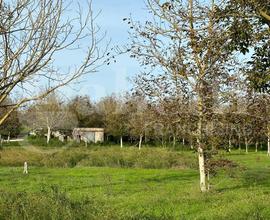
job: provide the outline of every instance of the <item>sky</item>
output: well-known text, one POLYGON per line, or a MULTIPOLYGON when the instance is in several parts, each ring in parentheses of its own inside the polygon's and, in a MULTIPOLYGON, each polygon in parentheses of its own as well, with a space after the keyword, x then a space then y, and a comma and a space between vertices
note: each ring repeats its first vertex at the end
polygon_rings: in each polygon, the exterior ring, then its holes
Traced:
MULTIPOLYGON (((128 54, 117 56, 115 63, 101 67, 97 73, 92 73, 81 79, 78 85, 73 84, 64 89, 65 94, 69 96, 82 95, 89 95, 92 100, 96 101, 105 96, 113 93, 120 94, 131 89, 131 85, 130 78, 141 71, 137 61, 130 58, 128 54)), ((96 13, 101 10, 99 17, 97 19, 97 24, 101 27, 102 31, 107 31, 107 40, 111 40, 110 48, 117 45, 122 46, 128 44, 128 26, 122 19, 131 16, 136 20, 144 20, 147 16, 147 12, 145 9, 145 5, 144 0, 93 0, 93 9, 96 13)), ((79 56, 67 54, 63 55, 63 65, 68 65, 68 63, 71 59, 76 62, 80 63, 79 56)))

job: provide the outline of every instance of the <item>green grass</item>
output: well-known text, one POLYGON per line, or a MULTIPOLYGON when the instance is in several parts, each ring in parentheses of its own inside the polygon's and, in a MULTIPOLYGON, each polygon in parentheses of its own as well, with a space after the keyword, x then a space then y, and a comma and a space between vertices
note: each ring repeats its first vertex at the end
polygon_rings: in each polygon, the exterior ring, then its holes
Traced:
MULTIPOLYGON (((50 219, 182 219, 270 219, 270 160, 265 153, 258 153, 240 154, 236 151, 230 154, 220 153, 217 157, 227 158, 238 163, 239 167, 219 170, 216 176, 211 178, 211 192, 204 194, 200 193, 198 185, 198 172, 195 168, 187 167, 164 169, 147 169, 132 167, 86 167, 79 164, 72 168, 65 167, 51 168, 46 167, 30 166, 28 175, 22 175, 22 167, 0 166, 0 192, 4 192, 4 196, 0 197, 0 218, 8 219, 7 214, 17 220, 19 215, 28 216, 24 219, 50 219), (30 202, 21 208, 24 198, 30 202), (6 213, 2 210, 12 210, 12 213, 6 213), (53 214, 48 215, 49 210, 54 210, 53 214), (16 202, 21 197, 22 203, 16 202), (45 204, 48 208, 41 209, 45 204), (33 209, 38 211, 31 214, 33 209)), ((192 152, 185 152, 182 156, 195 160, 192 152)), ((144 158, 154 159, 147 154, 144 158)))

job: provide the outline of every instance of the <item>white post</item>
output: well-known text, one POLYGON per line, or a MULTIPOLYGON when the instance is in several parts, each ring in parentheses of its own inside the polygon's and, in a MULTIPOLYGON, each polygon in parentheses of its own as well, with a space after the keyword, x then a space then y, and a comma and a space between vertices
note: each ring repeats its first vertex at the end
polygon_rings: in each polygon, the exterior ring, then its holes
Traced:
POLYGON ((26 160, 24 163, 24 167, 23 174, 28 174, 28 166, 26 160))

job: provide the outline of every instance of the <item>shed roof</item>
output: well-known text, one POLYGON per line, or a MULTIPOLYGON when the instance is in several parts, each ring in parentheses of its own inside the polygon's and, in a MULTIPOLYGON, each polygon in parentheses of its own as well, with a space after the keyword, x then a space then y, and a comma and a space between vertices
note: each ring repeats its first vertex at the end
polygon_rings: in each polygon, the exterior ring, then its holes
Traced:
POLYGON ((74 128, 73 132, 74 131, 79 132, 104 132, 104 128, 74 128))

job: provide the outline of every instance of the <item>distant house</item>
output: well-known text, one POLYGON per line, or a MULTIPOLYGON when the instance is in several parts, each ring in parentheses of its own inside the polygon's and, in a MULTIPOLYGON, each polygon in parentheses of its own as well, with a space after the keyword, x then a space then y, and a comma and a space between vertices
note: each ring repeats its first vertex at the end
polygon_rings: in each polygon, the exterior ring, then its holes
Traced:
POLYGON ((73 139, 79 142, 80 141, 97 143, 98 142, 104 142, 104 129, 102 128, 74 128, 72 135, 73 135, 73 139))

